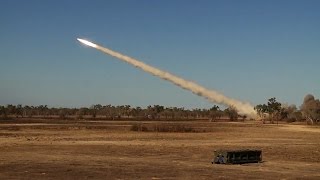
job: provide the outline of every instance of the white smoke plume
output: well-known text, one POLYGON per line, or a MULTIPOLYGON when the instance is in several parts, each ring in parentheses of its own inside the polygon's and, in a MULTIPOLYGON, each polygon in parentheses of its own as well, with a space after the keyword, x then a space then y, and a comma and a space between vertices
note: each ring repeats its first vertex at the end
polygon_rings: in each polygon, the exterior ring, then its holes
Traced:
POLYGON ((172 74, 168 72, 153 67, 135 59, 106 48, 93 43, 86 40, 80 39, 76 39, 89 46, 97 49, 111 56, 115 57, 132 65, 143 70, 144 71, 161 78, 170 82, 182 88, 190 91, 195 94, 203 97, 214 103, 222 104, 222 105, 235 107, 238 110, 239 114, 246 115, 252 118, 256 118, 256 113, 253 106, 248 103, 246 103, 227 97, 220 93, 213 90, 209 90, 193 82, 183 79, 172 74))

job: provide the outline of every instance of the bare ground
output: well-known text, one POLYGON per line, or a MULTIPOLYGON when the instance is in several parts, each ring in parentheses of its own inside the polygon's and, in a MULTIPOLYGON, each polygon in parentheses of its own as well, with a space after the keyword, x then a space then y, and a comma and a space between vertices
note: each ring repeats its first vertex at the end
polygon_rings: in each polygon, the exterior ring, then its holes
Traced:
MULTIPOLYGON (((138 132, 130 131, 131 126, 137 122, 121 121, 71 121, 39 120, 35 121, 22 120, 18 121, 1 121, 0 126, 0 179, 320 179, 320 129, 301 125, 265 125, 258 123, 215 123, 194 121, 190 122, 174 122, 173 124, 185 125, 198 129, 205 129, 202 133, 138 132), (235 165, 221 165, 211 164, 213 149, 230 149, 261 149, 263 153, 263 163, 235 165)), ((155 122, 142 122, 150 125, 155 122)))

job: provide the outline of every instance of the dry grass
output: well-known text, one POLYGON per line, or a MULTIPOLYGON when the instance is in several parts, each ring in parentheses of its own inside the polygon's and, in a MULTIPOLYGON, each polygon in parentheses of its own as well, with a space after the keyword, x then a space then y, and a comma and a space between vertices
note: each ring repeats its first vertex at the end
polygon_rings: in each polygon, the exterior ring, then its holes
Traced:
POLYGON ((133 125, 132 125, 131 129, 132 131, 149 132, 200 132, 195 129, 191 127, 187 126, 183 124, 175 124, 161 123, 147 124, 137 123, 133 125))
POLYGON ((52 122, 48 121, 43 122, 39 121, 31 123, 9 121, 0 123, 0 179, 131 179, 261 179, 320 179, 320 173, 320 135, 319 128, 314 128, 298 125, 265 125, 258 123, 211 123, 202 121, 186 122, 163 122, 95 121, 52 122), (263 163, 243 165, 211 165, 212 154, 214 149, 229 149, 244 149, 248 148, 261 149, 263 153, 263 163), (137 125, 141 125, 151 131, 130 131, 137 125), (189 128, 198 133, 184 133, 189 128), (164 130, 156 130, 160 125, 164 130))

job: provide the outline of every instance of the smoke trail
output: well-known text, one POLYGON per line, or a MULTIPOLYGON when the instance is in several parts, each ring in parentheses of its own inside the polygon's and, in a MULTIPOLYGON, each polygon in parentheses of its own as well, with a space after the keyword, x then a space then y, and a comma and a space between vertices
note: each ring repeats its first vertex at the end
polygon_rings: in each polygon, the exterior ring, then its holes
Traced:
POLYGON ((107 54, 117 58, 143 70, 144 71, 161 78, 170 82, 182 88, 190 91, 195 94, 203 97, 214 103, 222 104, 228 106, 234 106, 239 112, 239 114, 244 114, 249 116, 255 118, 256 114, 252 105, 225 96, 213 90, 209 90, 193 82, 185 80, 170 73, 161 70, 146 64, 133 58, 123 55, 119 53, 93 43, 86 40, 80 39, 76 39, 85 44, 101 51, 107 54))

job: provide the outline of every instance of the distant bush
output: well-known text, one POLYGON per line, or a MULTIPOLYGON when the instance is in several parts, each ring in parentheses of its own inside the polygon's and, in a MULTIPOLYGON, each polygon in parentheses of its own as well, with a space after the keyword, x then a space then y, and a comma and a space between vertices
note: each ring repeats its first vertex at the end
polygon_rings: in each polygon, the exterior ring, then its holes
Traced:
POLYGON ((153 131, 158 132, 195 132, 195 130, 194 129, 190 127, 186 127, 185 125, 179 125, 181 124, 176 125, 160 124, 156 124, 155 126, 154 124, 153 131))
POLYGON ((13 120, 14 118, 6 116, 1 117, 0 115, 0 120, 13 120))
POLYGON ((291 123, 296 122, 296 119, 292 118, 287 118, 284 120, 288 123, 291 123))
POLYGON ((184 125, 177 124, 173 125, 169 124, 135 124, 131 126, 131 131, 135 131, 152 132, 197 132, 196 130, 190 127, 188 127, 184 125))
POLYGON ((148 128, 146 127, 142 124, 136 124, 132 125, 132 126, 130 130, 133 131, 148 131, 148 128))

